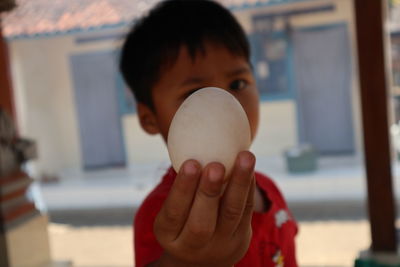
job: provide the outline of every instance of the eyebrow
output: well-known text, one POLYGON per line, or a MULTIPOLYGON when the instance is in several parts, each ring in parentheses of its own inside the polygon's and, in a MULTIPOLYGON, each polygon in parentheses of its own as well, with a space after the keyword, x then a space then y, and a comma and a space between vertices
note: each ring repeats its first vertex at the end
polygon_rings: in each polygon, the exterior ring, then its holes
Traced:
MULTIPOLYGON (((227 72, 225 74, 226 77, 233 77, 242 74, 247 73, 251 73, 251 71, 250 67, 246 66, 242 66, 240 67, 235 69, 227 72)), ((182 87, 192 85, 199 84, 206 80, 204 77, 194 76, 192 77, 190 77, 183 81, 181 84, 182 87)))
POLYGON ((246 66, 242 66, 226 73, 226 76, 229 77, 235 76, 246 73, 251 73, 251 71, 250 67, 246 66))
POLYGON ((182 87, 188 86, 190 85, 202 83, 205 79, 200 77, 189 77, 188 79, 184 80, 181 84, 182 87))

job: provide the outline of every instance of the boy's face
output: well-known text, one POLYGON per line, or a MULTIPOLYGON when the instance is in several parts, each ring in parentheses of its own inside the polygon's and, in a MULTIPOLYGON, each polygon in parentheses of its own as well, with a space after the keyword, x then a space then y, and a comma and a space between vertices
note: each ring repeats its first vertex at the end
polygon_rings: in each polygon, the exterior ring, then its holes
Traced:
POLYGON ((259 100, 255 80, 248 62, 241 56, 234 55, 225 47, 208 42, 205 42, 205 53, 197 53, 194 62, 191 58, 186 47, 181 48, 176 62, 169 68, 163 72, 159 80, 153 88, 152 94, 155 111, 142 107, 138 109, 142 127, 151 134, 160 133, 166 142, 169 128, 174 115, 184 100, 192 93, 198 89, 206 87, 218 87, 226 90, 236 97, 243 107, 248 117, 250 125, 252 139, 254 139, 258 127, 259 113, 259 100))

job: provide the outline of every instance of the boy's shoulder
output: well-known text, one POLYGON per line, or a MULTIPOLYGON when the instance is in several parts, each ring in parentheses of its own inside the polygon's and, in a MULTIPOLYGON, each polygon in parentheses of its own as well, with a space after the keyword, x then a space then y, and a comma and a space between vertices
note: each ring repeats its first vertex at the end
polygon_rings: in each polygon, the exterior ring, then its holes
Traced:
POLYGON ((259 172, 255 172, 257 186, 263 191, 272 202, 283 208, 287 208, 287 205, 284 197, 276 183, 275 183, 273 179, 266 175, 259 172))

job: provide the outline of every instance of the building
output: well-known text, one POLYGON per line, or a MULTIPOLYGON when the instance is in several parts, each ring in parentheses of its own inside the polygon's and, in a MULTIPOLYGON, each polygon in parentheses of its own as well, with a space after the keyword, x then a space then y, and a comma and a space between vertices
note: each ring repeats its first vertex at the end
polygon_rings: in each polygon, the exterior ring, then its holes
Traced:
MULTIPOLYGON (((22 135, 37 140, 39 152, 36 168, 39 173, 57 174, 67 171, 79 171, 103 167, 132 166, 136 164, 167 160, 168 154, 161 138, 146 135, 140 128, 135 113, 134 104, 117 71, 116 62, 123 37, 133 20, 158 1, 129 0, 69 1, 21 0, 17 9, 4 17, 4 32, 8 39, 14 85, 19 127, 22 135)), ((353 57, 355 53, 353 3, 348 0, 219 0, 232 9, 246 31, 253 49, 253 64, 262 100, 260 128, 252 149, 258 157, 280 157, 286 149, 302 143, 311 143, 321 155, 359 155, 362 150, 358 86, 355 76, 353 57)))

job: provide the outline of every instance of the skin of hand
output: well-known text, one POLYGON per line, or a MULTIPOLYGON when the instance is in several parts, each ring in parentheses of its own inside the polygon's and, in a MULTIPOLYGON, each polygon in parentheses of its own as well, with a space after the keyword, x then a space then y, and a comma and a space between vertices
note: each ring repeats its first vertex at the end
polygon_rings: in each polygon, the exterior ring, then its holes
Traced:
POLYGON ((151 266, 194 266, 199 267, 212 266, 219 267, 232 266, 244 256, 249 246, 252 234, 251 221, 254 205, 255 181, 254 175, 255 157, 251 152, 243 151, 238 154, 232 174, 225 185, 223 180, 225 171, 224 166, 219 163, 209 163, 202 171, 200 164, 193 160, 186 161, 182 166, 176 178, 169 194, 155 221, 154 228, 155 235, 161 245, 164 249, 164 253, 158 261, 154 262, 151 266))

